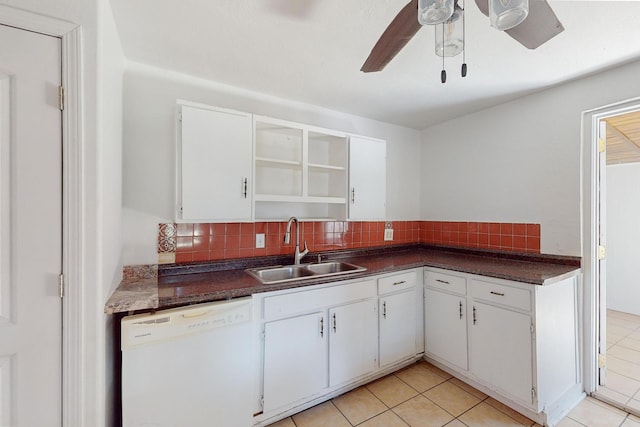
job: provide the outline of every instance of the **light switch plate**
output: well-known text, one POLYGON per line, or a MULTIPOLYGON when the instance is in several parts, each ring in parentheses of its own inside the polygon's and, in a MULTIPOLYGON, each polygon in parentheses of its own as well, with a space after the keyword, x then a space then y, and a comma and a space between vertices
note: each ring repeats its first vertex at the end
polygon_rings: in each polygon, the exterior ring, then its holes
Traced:
POLYGON ((260 234, 256 234, 256 248, 265 248, 265 234, 263 233, 258 233, 260 234))
POLYGON ((393 239, 393 232, 394 230, 390 228, 388 228, 384 230, 384 241, 392 241, 393 239))

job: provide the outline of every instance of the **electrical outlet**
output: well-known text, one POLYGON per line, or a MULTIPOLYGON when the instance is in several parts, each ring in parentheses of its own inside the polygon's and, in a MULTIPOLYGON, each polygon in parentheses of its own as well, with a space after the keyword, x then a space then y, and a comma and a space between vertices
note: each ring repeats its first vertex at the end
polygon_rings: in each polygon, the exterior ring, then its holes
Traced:
POLYGON ((256 234, 256 248, 265 248, 265 234, 263 233, 258 233, 260 234, 256 234))
POLYGON ((386 228, 384 231, 384 241, 392 241, 393 239, 393 231, 395 231, 391 228, 386 228))

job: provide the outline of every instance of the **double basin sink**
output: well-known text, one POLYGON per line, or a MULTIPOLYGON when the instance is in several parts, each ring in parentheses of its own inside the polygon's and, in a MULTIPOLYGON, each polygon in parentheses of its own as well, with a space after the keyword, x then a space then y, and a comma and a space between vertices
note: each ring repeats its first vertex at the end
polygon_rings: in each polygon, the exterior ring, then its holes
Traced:
POLYGON ((283 266, 276 266, 246 269, 247 272, 264 284, 280 283, 297 280, 321 278, 331 276, 335 276, 366 271, 366 268, 349 263, 332 261, 326 262, 310 264, 302 264, 283 266))

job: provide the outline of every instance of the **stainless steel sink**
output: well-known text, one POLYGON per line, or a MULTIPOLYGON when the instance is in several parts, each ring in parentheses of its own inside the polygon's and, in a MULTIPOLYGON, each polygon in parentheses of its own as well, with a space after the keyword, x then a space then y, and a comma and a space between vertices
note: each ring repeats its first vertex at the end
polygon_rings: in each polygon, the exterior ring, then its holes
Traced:
POLYGON ((352 264, 340 262, 325 262, 323 263, 313 264, 309 264, 306 268, 312 272, 317 275, 327 275, 351 272, 355 270, 361 269, 360 271, 364 270, 363 268, 352 264))
POLYGON ((308 270, 302 265, 293 265, 291 266, 284 266, 250 269, 246 270, 248 272, 259 280, 264 283, 274 283, 292 280, 301 279, 301 278, 314 275, 314 273, 308 270))
POLYGON ((277 266, 247 269, 246 272, 265 284, 280 283, 290 281, 341 275, 366 271, 366 268, 358 266, 353 264, 341 262, 323 262, 325 263, 292 265, 286 266, 277 266))

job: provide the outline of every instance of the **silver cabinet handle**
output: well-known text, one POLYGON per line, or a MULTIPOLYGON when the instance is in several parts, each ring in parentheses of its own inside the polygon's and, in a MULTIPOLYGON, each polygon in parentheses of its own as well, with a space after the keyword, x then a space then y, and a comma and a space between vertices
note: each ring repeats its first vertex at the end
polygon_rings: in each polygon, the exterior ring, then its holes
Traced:
POLYGON ((406 281, 404 280, 396 282, 395 283, 394 281, 393 286, 400 285, 406 283, 406 281))
POLYGON ((324 321, 323 317, 321 317, 320 322, 320 336, 323 337, 324 331, 324 321))
POLYGON ((248 178, 245 177, 243 180, 243 198, 246 199, 248 194, 248 178))
POLYGON ((459 319, 462 319, 463 317, 463 313, 462 306, 463 308, 462 302, 461 300, 459 303, 459 319))
POLYGON ((503 293, 492 291, 490 291, 490 295, 491 294, 499 296, 505 296, 505 294, 503 293))
POLYGON ((475 325, 477 320, 476 315, 476 308, 477 307, 473 306, 473 324, 475 325))
POLYGON ((386 319, 386 301, 384 301, 383 304, 383 318, 386 319))
POLYGON ((336 314, 334 313, 332 317, 333 317, 333 330, 335 334, 336 331, 336 314))
POLYGON ((351 196, 351 202, 354 203, 355 203, 355 187, 352 187, 351 196))
POLYGON ((435 281, 440 283, 449 285, 450 283, 450 282, 443 280, 439 279, 435 279, 437 280, 435 281))

